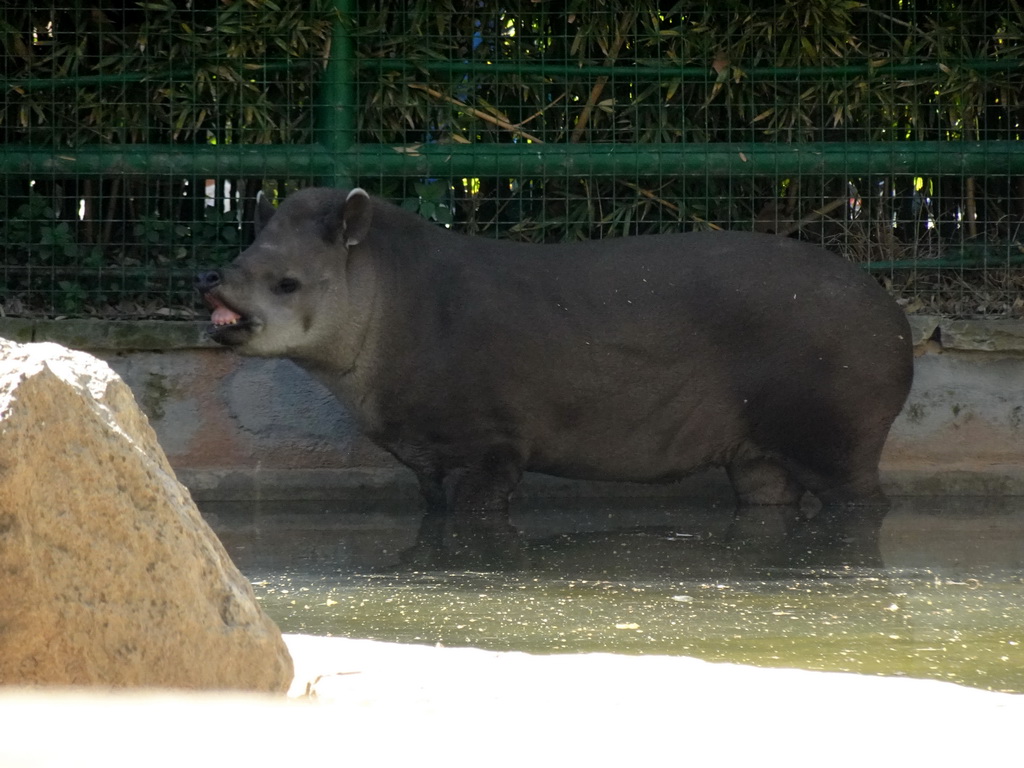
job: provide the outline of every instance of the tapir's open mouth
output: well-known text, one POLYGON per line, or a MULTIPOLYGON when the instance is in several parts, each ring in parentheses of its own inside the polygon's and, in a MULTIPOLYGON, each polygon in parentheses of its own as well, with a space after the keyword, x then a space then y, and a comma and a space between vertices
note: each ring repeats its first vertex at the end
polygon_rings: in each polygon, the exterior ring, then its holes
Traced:
POLYGON ((212 326, 208 333, 210 337, 219 342, 227 344, 240 344, 251 330, 252 326, 251 320, 230 307, 214 294, 210 293, 204 293, 203 298, 212 311, 211 318, 212 326))

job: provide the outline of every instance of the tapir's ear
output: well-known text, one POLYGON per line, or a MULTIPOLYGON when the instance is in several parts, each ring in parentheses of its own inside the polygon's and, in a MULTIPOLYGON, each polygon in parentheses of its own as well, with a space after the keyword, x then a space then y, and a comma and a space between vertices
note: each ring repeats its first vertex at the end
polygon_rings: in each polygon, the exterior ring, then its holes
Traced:
POLYGON ((274 214, 276 210, 262 190, 257 193, 257 203, 254 217, 255 233, 258 234, 267 224, 274 214))
POLYGON ((341 240, 346 247, 356 245, 363 241, 369 232, 372 218, 372 206, 369 196, 362 188, 356 187, 350 191, 345 201, 342 213, 341 240))

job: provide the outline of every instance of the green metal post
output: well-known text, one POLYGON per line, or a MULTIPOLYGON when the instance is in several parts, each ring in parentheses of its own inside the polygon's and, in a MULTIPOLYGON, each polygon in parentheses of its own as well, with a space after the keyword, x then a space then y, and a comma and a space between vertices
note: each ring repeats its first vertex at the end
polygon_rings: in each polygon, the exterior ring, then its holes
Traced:
POLYGON ((354 145, 356 135, 355 74, 353 46, 349 30, 352 25, 354 0, 334 0, 335 17, 330 53, 320 91, 320 105, 315 115, 314 140, 329 158, 329 165, 318 173, 326 185, 333 186, 351 186, 353 181, 342 159, 347 151, 354 145))

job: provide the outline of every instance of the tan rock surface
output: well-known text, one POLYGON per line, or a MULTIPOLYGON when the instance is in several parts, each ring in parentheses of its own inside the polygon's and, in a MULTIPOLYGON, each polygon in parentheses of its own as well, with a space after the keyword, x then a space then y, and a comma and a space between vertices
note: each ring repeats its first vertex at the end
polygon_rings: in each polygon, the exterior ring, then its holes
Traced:
POLYGON ((176 477, 130 390, 103 361, 53 344, 18 345, 0 338, 0 684, 78 684, 284 691, 292 679, 292 662, 279 631, 257 604, 250 585, 236 568, 176 477))

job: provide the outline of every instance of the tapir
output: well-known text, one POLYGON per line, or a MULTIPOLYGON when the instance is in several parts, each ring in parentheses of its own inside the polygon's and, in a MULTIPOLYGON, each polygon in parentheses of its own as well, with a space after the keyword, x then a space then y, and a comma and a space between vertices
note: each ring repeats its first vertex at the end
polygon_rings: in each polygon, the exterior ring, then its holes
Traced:
POLYGON ((500 550, 516 539, 508 520, 509 498, 526 471, 580 479, 666 484, 708 467, 725 467, 739 505, 796 505, 807 491, 829 508, 886 504, 877 473, 881 450, 912 384, 912 342, 907 317, 882 287, 862 269, 819 246, 780 236, 734 231, 701 231, 540 245, 460 235, 358 189, 307 188, 290 195, 276 208, 262 195, 257 205, 255 241, 227 267, 198 275, 197 286, 212 310, 211 338, 246 355, 289 358, 321 382, 352 412, 364 433, 416 474, 425 508, 418 549, 454 552, 471 540, 500 550))

